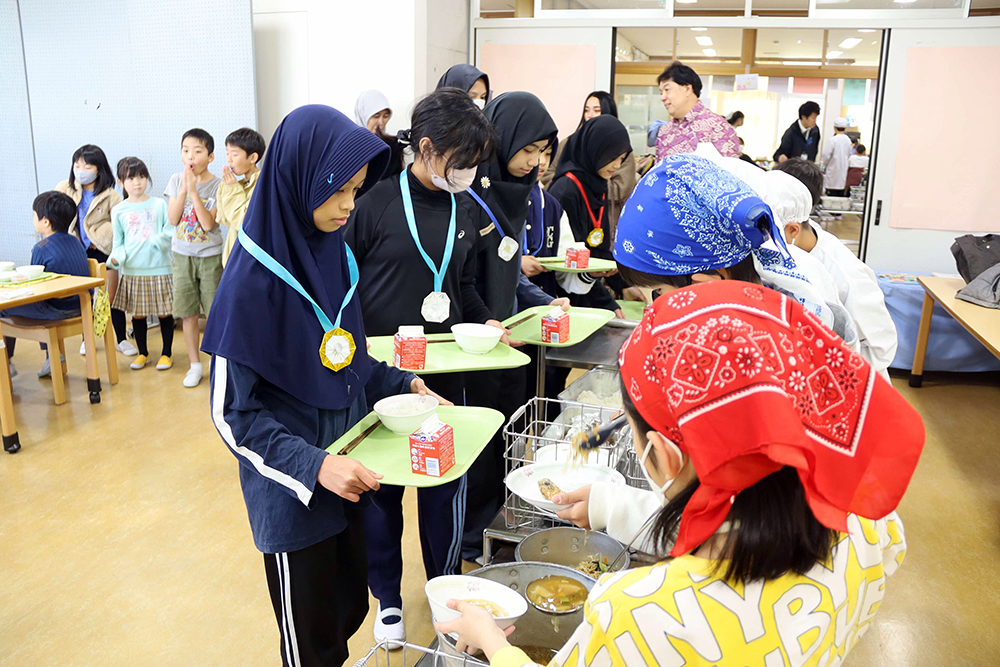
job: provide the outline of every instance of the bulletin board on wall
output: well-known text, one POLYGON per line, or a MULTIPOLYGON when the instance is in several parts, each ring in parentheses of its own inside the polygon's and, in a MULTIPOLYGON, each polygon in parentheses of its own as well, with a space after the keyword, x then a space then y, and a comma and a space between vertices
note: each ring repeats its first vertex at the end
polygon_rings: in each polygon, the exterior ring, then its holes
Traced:
POLYGON ((31 249, 36 240, 32 222, 31 204, 37 193, 26 80, 25 75, 20 24, 16 2, 2 2, 0 6, 0 125, 3 129, 5 164, 0 181, 0 261, 16 261, 19 265, 28 263, 31 249))
POLYGON ((170 176, 182 169, 180 155, 182 134, 193 126, 207 130, 215 140, 215 161, 208 169, 218 176, 225 161, 225 136, 241 126, 256 127, 256 99, 250 0, 173 0, 164 3, 139 0, 93 0, 87 4, 62 0, 34 0, 20 3, 20 11, 38 187, 47 191, 70 175, 72 153, 83 144, 96 144, 104 150, 113 171, 119 158, 136 155, 147 164, 153 180, 148 194, 161 197, 170 176))
POLYGON ((559 128, 559 137, 565 138, 575 131, 579 123, 586 96, 594 90, 596 46, 588 44, 483 44, 479 51, 479 68, 490 75, 490 85, 496 93, 511 91, 528 91, 540 98, 559 128))
POLYGON ((908 47, 907 53, 889 226, 894 228, 973 232, 997 231, 1000 227, 995 195, 997 178, 1000 173, 1000 133, 989 117, 1000 105, 1000 46, 939 46, 935 47, 908 47), (928 89, 933 88, 933 99, 947 102, 938 112, 928 104, 928 89), (967 103, 973 90, 976 103, 967 103))

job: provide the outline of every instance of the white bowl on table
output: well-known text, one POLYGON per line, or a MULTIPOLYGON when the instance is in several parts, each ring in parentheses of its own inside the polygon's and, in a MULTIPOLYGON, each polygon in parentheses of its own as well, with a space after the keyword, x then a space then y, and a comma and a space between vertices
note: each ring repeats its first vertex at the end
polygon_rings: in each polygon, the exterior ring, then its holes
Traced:
POLYGON ((21 278, 21 274, 14 270, 4 270, 0 272, 0 283, 9 283, 13 281, 17 278, 21 278))
POLYGON ((492 603, 504 611, 505 615, 494 618, 498 628, 504 629, 513 625, 515 621, 527 612, 528 606, 526 599, 519 593, 500 583, 487 579, 465 575, 446 575, 433 578, 425 584, 425 591, 432 613, 432 618, 435 623, 449 622, 462 616, 461 612, 448 608, 447 604, 449 600, 484 600, 492 603))
POLYGON ((468 323, 460 323, 452 326, 451 330, 459 347, 467 353, 481 355, 486 354, 495 348, 504 333, 503 329, 484 324, 468 323))
POLYGON ((437 399, 430 395, 422 396, 418 394, 401 394, 385 398, 377 402, 373 408, 383 425, 397 435, 408 435, 417 430, 426 419, 436 412, 439 404, 437 399))
POLYGON ((14 271, 16 264, 15 262, 5 261, 0 261, 0 274, 7 272, 14 271))
POLYGON ((45 270, 45 265, 27 265, 23 266, 17 267, 17 273, 28 278, 35 278, 40 276, 45 270))
POLYGON ((626 481, 621 473, 607 466, 590 464, 576 465, 563 461, 523 465, 511 471, 505 479, 505 485, 512 493, 542 511, 556 513, 569 505, 559 505, 545 498, 538 487, 538 481, 547 478, 564 493, 573 491, 598 482, 603 482, 625 487, 626 481))

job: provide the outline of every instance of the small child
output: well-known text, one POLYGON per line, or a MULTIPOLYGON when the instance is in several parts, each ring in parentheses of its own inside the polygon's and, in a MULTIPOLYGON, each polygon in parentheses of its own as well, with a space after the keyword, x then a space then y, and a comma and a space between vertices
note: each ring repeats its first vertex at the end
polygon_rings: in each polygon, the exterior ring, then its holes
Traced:
POLYGON ((222 252, 222 265, 225 266, 231 251, 237 240, 253 192, 260 172, 258 165, 263 156, 266 147, 264 137, 258 132, 249 128, 241 128, 227 135, 226 142, 227 165, 222 167, 222 183, 219 187, 217 196, 218 208, 217 223, 229 227, 222 252))
POLYGON ((199 354, 199 315, 202 311, 208 317, 222 271, 221 257, 223 242, 222 233, 216 224, 217 204, 217 190, 221 180, 208 171, 208 166, 214 159, 214 138, 203 129, 195 128, 184 133, 182 140, 182 158, 184 170, 172 176, 164 192, 168 200, 168 222, 177 228, 172 241, 173 316, 181 319, 190 365, 183 382, 185 387, 192 388, 199 384, 203 376, 203 368, 199 354))
POLYGON ((127 157, 120 160, 117 166, 118 182, 127 198, 112 209, 113 248, 108 263, 122 274, 112 307, 131 314, 138 354, 130 366, 134 371, 143 368, 149 360, 147 344, 147 315, 155 315, 159 318, 163 348, 156 370, 166 370, 172 367, 172 346, 174 323, 172 312, 172 286, 170 246, 172 231, 168 224, 166 202, 159 198, 152 198, 146 193, 150 180, 148 168, 138 157, 127 157))
MULTIPOLYGON (((88 277, 90 273, 86 253, 78 238, 68 233, 71 225, 77 214, 77 205, 68 195, 54 190, 39 194, 33 201, 34 230, 45 237, 32 248, 31 265, 45 265, 47 272, 88 277)), ((0 317, 16 316, 46 320, 60 320, 80 316, 79 296, 62 297, 14 307, 0 311, 0 317)), ((51 375, 49 356, 37 374, 39 378, 51 375)), ((16 338, 5 338, 8 357, 13 357, 16 338)), ((11 365, 11 377, 15 376, 16 372, 11 365)), ((45 343, 40 345, 49 355, 45 343)))

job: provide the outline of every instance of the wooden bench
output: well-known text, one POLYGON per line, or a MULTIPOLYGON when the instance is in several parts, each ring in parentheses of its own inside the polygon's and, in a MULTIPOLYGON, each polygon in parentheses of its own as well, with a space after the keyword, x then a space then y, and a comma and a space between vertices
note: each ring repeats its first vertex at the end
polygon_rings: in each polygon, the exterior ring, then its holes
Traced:
MULTIPOLYGON (((58 360, 65 356, 64 338, 83 335, 83 321, 81 316, 60 320, 45 320, 13 316, 0 319, 4 335, 48 344, 52 381, 55 404, 60 405, 66 402, 66 386, 61 365, 58 360)), ((109 321, 104 335, 109 381, 112 385, 118 383, 118 373, 114 332, 109 321)), ((107 275, 106 265, 91 258, 88 262, 92 278, 99 278, 106 283, 107 275)))
POLYGON ((912 370, 909 382, 910 387, 921 387, 923 378, 923 370, 935 301, 939 304, 994 355, 1000 358, 1000 310, 988 308, 955 298, 957 292, 966 286, 962 278, 948 278, 918 275, 917 279, 925 291, 912 370))

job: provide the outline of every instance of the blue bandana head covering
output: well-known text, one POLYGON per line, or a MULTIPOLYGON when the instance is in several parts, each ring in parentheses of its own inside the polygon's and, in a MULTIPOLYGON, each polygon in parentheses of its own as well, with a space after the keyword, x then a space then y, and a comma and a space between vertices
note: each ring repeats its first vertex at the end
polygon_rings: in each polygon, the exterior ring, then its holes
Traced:
POLYGON ((690 275, 735 265, 752 253, 756 268, 763 282, 792 296, 832 326, 834 319, 830 309, 792 259, 770 208, 751 187, 732 173, 709 160, 693 153, 668 156, 646 174, 633 191, 620 216, 615 239, 614 258, 619 264, 641 272, 656 275, 690 275))
MULTIPOLYGON (((342 230, 323 232, 315 226, 312 213, 367 164, 368 168, 362 192, 378 182, 389 160, 389 148, 382 140, 329 106, 307 105, 290 112, 276 129, 243 223, 243 232, 296 278, 330 318, 336 317, 350 285, 346 246, 342 230)), ((342 409, 351 405, 363 389, 371 373, 371 362, 366 352, 361 307, 355 294, 342 313, 341 327, 353 334, 358 350, 349 366, 336 373, 323 366, 318 351, 325 332, 308 301, 251 255, 241 244, 235 245, 219 284, 205 330, 202 350, 248 366, 266 380, 306 404, 323 409, 342 409)))
POLYGON ((614 257, 618 262, 635 270, 658 275, 687 275, 736 265, 764 243, 768 236, 780 237, 770 209, 760 197, 737 177, 698 155, 685 154, 667 157, 650 171, 636 187, 621 213, 616 234, 614 257))

